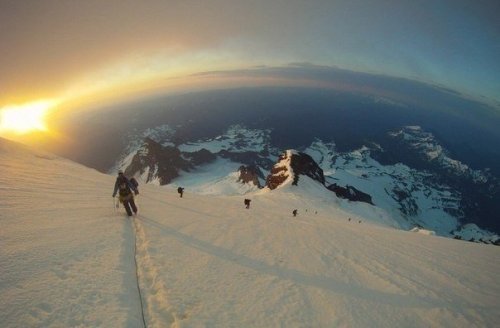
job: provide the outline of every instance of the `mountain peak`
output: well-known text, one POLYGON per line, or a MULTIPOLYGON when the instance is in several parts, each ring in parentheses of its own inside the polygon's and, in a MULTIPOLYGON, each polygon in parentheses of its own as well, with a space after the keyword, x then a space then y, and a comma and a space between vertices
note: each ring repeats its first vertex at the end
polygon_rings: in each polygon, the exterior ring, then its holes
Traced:
POLYGON ((304 153, 293 150, 287 150, 279 156, 278 161, 273 167, 269 175, 266 180, 266 186, 272 190, 288 183, 294 185, 298 185, 300 175, 304 175, 307 176, 323 185, 325 182, 323 171, 313 159, 312 157, 304 153))
POLYGON ((137 150, 130 163, 125 170, 125 174, 128 176, 133 176, 140 175, 143 181, 149 183, 154 182, 160 185, 163 185, 168 183, 179 175, 179 170, 189 170, 191 166, 189 162, 182 158, 181 153, 176 147, 168 146, 163 146, 159 143, 148 137, 147 136, 144 140, 142 145, 137 150))

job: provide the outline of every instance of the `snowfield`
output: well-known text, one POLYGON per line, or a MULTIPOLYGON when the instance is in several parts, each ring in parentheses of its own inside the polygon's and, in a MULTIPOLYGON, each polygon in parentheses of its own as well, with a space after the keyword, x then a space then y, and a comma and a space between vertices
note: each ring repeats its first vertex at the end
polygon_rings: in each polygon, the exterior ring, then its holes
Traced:
POLYGON ((127 218, 123 209, 114 210, 112 196, 114 178, 50 154, 43 153, 0 139, 0 322, 2 327, 142 327, 145 322, 147 327, 496 327, 500 321, 500 247, 474 243, 393 229, 384 213, 352 212, 333 196, 329 199, 316 196, 314 181, 304 179, 300 192, 293 186, 288 185, 273 191, 262 190, 243 196, 223 196, 193 194, 187 188, 182 199, 170 188, 141 184, 138 198, 139 216, 127 218), (253 199, 249 210, 244 209, 244 197, 253 199), (297 217, 292 216, 292 209, 298 209, 297 217))

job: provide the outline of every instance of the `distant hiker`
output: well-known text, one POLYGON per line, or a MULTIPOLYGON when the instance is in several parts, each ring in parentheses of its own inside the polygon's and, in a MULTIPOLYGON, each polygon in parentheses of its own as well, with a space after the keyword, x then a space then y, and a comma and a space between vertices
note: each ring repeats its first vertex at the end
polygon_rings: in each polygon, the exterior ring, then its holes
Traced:
POLYGON ((132 216, 132 212, 137 215, 137 208, 135 204, 133 191, 135 194, 139 194, 137 190, 125 176, 122 171, 119 171, 118 176, 116 179, 114 190, 112 196, 115 197, 118 191, 119 196, 119 200, 123 205, 126 211, 128 216, 132 216))
POLYGON ((351 218, 348 218, 349 223, 351 220, 351 218))
POLYGON ((359 220, 358 223, 361 223, 361 220, 359 220))
MULTIPOLYGON (((294 209, 293 212, 292 211, 294 217, 296 217, 297 213, 297 209, 294 209)), ((307 211, 307 210, 306 209, 306 211, 307 211)))
POLYGON ((179 193, 181 199, 183 197, 183 193, 184 189, 185 188, 179 187, 177 189, 178 194, 179 193))
POLYGON ((249 199, 244 199, 244 204, 247 210, 248 208, 249 210, 251 200, 249 199))
POLYGON ((317 214, 317 211, 315 211, 315 214, 317 214))

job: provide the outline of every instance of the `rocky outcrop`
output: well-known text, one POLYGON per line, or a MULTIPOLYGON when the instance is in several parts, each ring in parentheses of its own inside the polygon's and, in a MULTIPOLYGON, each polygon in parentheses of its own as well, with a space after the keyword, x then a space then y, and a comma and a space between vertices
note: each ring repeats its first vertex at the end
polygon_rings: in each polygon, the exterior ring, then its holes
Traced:
POLYGON ((313 159, 312 157, 304 153, 299 152, 294 154, 292 151, 290 165, 292 169, 294 174, 294 178, 293 185, 297 185, 300 175, 304 175, 309 177, 314 180, 319 182, 324 185, 325 181, 323 171, 313 159))
POLYGON ((285 183, 288 179, 292 178, 292 185, 298 185, 299 180, 301 175, 307 176, 316 181, 324 185, 325 181, 323 171, 312 158, 312 157, 304 153, 293 151, 295 150, 288 150, 279 156, 278 161, 273 167, 266 180, 266 186, 271 190, 275 189, 285 183))
POLYGON ((203 148, 198 151, 188 153, 184 152, 183 155, 184 157, 189 160, 192 164, 196 166, 210 163, 216 160, 217 156, 208 150, 204 148, 203 148))
POLYGON ((169 146, 165 147, 156 142, 150 138, 146 138, 141 146, 134 156, 129 166, 126 168, 124 173, 128 176, 141 175, 146 183, 156 181, 161 185, 167 184, 173 179, 179 176, 179 171, 182 170, 188 171, 192 167, 189 162, 182 158, 181 153, 176 147, 169 146))
POLYGON ((240 175, 238 179, 238 182, 247 183, 252 184, 260 188, 261 188, 261 185, 259 181, 259 169, 255 166, 249 166, 241 165, 238 170, 240 175))
POLYGON ((266 185, 269 189, 274 190, 285 182, 292 173, 287 162, 288 156, 287 158, 287 153, 282 153, 278 159, 278 163, 273 166, 269 174, 266 179, 266 185))
POLYGON ((351 201, 355 201, 364 202, 373 205, 375 204, 372 201, 372 197, 368 194, 361 191, 352 186, 346 185, 346 187, 343 187, 336 184, 333 184, 327 187, 327 188, 332 191, 340 198, 347 199, 351 201))

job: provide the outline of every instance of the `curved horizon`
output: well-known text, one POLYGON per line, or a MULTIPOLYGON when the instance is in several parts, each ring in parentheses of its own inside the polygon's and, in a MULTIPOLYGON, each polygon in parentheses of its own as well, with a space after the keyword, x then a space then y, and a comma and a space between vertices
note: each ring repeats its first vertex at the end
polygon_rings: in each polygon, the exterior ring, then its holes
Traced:
POLYGON ((118 100, 136 92, 149 93, 166 86, 182 88, 171 84, 203 72, 247 70, 253 67, 285 67, 291 63, 308 63, 350 71, 408 79, 443 87, 500 108, 500 67, 499 62, 500 25, 494 14, 500 10, 498 2, 445 1, 438 4, 418 4, 412 1, 376 1, 368 3, 357 1, 278 1, 237 2, 225 0, 181 2, 154 0, 142 5, 132 1, 89 1, 83 3, 50 1, 36 3, 8 2, 0 4, 0 47, 1 87, 0 108, 10 105, 27 103, 44 99, 54 99, 60 102, 78 102, 82 99, 113 98, 118 100))

